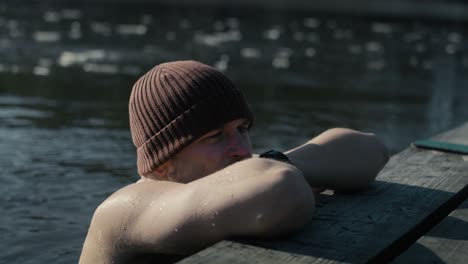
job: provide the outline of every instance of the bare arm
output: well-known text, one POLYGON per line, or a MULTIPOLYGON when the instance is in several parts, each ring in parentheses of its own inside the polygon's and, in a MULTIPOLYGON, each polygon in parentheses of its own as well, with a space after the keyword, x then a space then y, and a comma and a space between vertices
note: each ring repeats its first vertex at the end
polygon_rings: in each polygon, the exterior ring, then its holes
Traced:
POLYGON ((301 172, 294 167, 280 162, 264 159, 252 158, 235 164, 213 174, 187 184, 154 182, 138 183, 127 188, 110 198, 98 208, 94 216, 87 239, 81 257, 81 263, 91 263, 94 255, 85 253, 90 250, 96 251, 94 244, 104 244, 108 241, 109 252, 103 254, 107 256, 124 255, 140 250, 158 253, 180 254, 191 253, 218 241, 236 235, 272 236, 287 233, 302 227, 311 218, 314 208, 314 197, 301 172), (101 242, 95 243, 98 235, 89 236, 100 232, 104 234, 101 242), (155 187, 164 183, 164 188, 155 187), (163 191, 158 193, 157 188, 163 191))
POLYGON ((302 145, 285 153, 291 159, 292 163, 302 171, 308 182, 313 187, 340 190, 356 190, 365 187, 371 183, 389 159, 388 151, 385 146, 375 135, 342 128, 337 128, 328 130, 302 145))

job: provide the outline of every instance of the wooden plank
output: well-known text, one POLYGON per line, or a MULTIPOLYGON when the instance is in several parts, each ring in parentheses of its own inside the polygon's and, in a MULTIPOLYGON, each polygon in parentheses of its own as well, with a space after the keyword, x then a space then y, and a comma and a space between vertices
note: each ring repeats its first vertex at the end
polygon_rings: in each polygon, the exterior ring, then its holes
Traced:
POLYGON ((454 211, 440 223, 433 228, 433 229, 420 239, 406 251, 395 259, 394 263, 454 263, 460 263, 460 264, 468 262, 468 199, 454 211))
MULTIPOLYGON (((429 151, 410 147, 392 158, 379 175, 376 181, 368 190, 354 194, 320 195, 317 199, 317 208, 314 219, 300 233, 283 239, 267 240, 259 240, 223 241, 183 261, 182 263, 208 263, 231 262, 237 255, 244 262, 257 262, 257 259, 272 260, 276 259, 281 260, 288 254, 303 257, 291 259, 288 263, 318 263, 381 262, 394 258, 425 233, 439 220, 447 215, 464 201, 468 195, 468 165, 463 156, 436 151, 429 151), (248 244, 269 250, 261 250, 241 244, 248 244)), ((451 140, 464 141, 468 135, 468 122, 465 125, 436 137, 440 140, 451 140)))
MULTIPOLYGON (((223 241, 214 245, 207 250, 204 250, 194 255, 179 262, 179 264, 198 263, 227 263, 231 264, 258 263, 278 264, 289 263, 310 263, 310 257, 308 256, 263 248, 245 244, 228 241, 223 241)), ((327 260, 322 263, 341 263, 337 261, 327 260)))

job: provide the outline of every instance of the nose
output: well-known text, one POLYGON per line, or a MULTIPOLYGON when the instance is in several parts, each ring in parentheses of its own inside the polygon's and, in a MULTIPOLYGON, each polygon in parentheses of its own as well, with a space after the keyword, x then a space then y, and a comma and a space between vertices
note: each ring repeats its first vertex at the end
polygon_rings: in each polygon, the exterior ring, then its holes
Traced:
POLYGON ((231 158, 236 161, 239 161, 248 158, 250 158, 252 154, 251 151, 251 145, 250 140, 248 134, 244 134, 237 132, 230 137, 230 138, 228 142, 227 149, 227 155, 231 158))

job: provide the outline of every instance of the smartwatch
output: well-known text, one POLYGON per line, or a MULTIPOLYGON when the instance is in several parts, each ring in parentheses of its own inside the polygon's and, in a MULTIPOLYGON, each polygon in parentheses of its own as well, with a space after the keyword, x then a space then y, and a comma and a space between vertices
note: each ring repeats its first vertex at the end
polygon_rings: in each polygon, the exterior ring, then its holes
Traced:
POLYGON ((289 158, 283 153, 279 151, 275 150, 269 150, 259 155, 259 158, 262 158, 271 159, 283 162, 290 164, 292 164, 289 158))

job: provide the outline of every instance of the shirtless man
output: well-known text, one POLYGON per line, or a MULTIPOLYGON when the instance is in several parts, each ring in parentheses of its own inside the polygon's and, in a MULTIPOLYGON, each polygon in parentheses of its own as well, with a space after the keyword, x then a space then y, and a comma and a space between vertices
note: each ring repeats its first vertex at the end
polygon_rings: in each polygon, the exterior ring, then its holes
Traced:
POLYGON ((269 237, 294 232, 304 226, 312 218, 315 203, 313 190, 331 189, 340 190, 358 190, 370 184, 388 160, 389 156, 386 148, 374 135, 341 128, 331 129, 295 148, 284 153, 273 151, 253 157, 248 132, 254 120, 242 94, 226 76, 209 66, 193 61, 177 61, 158 65, 139 79, 133 87, 129 105, 130 123, 133 141, 137 149, 137 164, 141 180, 119 190, 102 203, 95 211, 81 254, 80 263, 135 263, 153 255, 162 260, 168 256, 180 256, 193 253, 218 241, 234 236, 257 237, 269 237))

